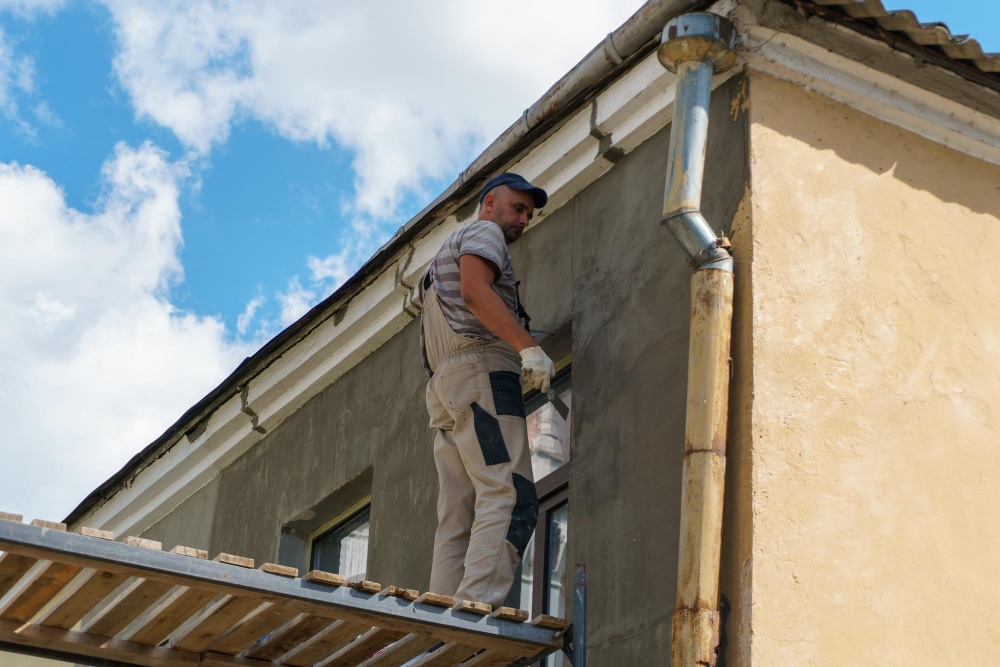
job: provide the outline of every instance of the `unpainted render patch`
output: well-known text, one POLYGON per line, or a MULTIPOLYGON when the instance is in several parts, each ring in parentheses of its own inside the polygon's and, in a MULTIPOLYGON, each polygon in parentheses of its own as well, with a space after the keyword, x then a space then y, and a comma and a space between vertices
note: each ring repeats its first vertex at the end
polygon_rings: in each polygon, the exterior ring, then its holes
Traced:
POLYGON ((265 428, 259 425, 259 417, 249 405, 248 401, 249 385, 243 385, 241 392, 241 411, 251 417, 251 422, 252 430, 265 435, 267 432, 265 428))
POLYGON ((599 127, 597 121, 597 112, 598 114, 597 100, 595 99, 591 104, 590 127, 589 135, 598 140, 598 153, 601 157, 614 165, 623 158, 626 154, 622 148, 612 145, 613 140, 611 134, 603 132, 599 127))

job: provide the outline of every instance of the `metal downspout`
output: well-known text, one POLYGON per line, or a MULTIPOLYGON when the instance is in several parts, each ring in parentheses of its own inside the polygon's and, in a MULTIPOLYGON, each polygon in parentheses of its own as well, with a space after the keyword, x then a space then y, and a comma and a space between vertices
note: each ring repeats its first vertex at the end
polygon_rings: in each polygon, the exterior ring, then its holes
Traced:
POLYGON ((672 618, 672 667, 710 667, 716 664, 720 625, 718 606, 723 509, 733 289, 733 262, 727 238, 716 236, 700 211, 712 76, 733 66, 735 32, 730 22, 712 13, 691 13, 666 23, 657 56, 664 66, 678 75, 670 141, 663 218, 689 255, 693 265, 689 356, 676 609, 672 618))

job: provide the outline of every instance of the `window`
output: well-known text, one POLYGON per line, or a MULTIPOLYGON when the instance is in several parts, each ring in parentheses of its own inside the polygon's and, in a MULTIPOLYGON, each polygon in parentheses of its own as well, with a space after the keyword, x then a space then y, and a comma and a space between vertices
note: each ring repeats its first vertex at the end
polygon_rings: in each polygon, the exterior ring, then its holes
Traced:
POLYGON ((367 468, 335 491, 289 519, 282 527, 278 546, 277 563, 297 568, 301 572, 316 569, 340 573, 346 576, 365 575, 367 568, 367 550, 371 513, 371 487, 373 468, 367 468))
MULTIPOLYGON (((568 541, 568 492, 572 407, 572 396, 569 357, 557 364, 557 372, 552 388, 570 410, 565 420, 545 396, 533 391, 526 396, 527 429, 533 469, 539 501, 539 518, 534 535, 527 545, 523 559, 520 592, 520 608, 529 610, 533 617, 542 613, 565 618, 569 611, 568 604, 571 588, 567 582, 566 553, 568 541)), ((563 654, 559 653, 548 657, 541 664, 547 667, 563 667, 563 654)))
POLYGON ((367 569, 368 545, 370 518, 370 502, 345 518, 337 517, 333 526, 313 538, 311 552, 310 569, 322 570, 340 574, 346 577, 365 576, 367 569))

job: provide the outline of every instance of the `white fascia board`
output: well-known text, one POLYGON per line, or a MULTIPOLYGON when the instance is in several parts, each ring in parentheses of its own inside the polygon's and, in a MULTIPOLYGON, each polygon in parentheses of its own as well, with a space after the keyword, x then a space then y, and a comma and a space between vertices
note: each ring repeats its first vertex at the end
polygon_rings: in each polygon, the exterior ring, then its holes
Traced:
POLYGON ((863 64, 832 52, 796 36, 757 25, 741 25, 745 48, 740 51, 741 58, 749 67, 789 81, 943 145, 994 164, 1000 164, 1000 120, 863 64))
MULTIPOLYGON (((636 65, 631 76, 622 78, 614 82, 597 97, 594 119, 597 130, 603 135, 611 135, 614 145, 635 147, 647 139, 652 133, 641 132, 640 128, 652 122, 653 133, 670 123, 675 90, 676 76, 661 65, 655 56, 651 55, 636 65)), ((726 79, 720 78, 712 84, 717 85, 726 79)))

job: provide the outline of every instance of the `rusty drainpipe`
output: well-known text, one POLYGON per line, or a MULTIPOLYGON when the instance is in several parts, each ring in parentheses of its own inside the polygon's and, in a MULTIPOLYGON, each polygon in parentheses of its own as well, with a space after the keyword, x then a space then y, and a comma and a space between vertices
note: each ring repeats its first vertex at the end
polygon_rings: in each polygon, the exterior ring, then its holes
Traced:
POLYGON ((691 13, 675 18, 665 25, 657 55, 662 65, 678 75, 670 140, 663 218, 691 258, 693 266, 689 356, 676 609, 672 621, 672 667, 710 667, 716 664, 720 624, 718 605, 723 510, 730 347, 733 295, 733 262, 727 238, 716 236, 700 211, 712 76, 733 67, 735 32, 731 24, 720 16, 707 13, 691 13))

